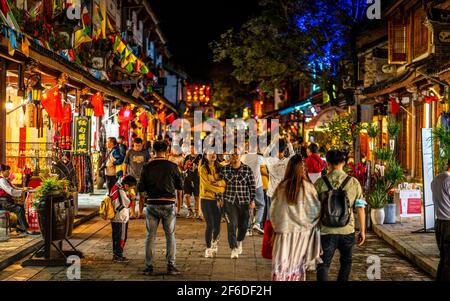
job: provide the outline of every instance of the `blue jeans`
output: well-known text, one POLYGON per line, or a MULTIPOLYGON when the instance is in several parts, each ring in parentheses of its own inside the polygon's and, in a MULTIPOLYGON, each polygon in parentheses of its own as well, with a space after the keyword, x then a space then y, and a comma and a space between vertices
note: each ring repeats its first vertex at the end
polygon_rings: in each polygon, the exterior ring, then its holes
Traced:
POLYGON ((212 200, 202 199, 201 202, 201 207, 206 224, 205 235, 205 240, 207 248, 211 248, 212 242, 218 239, 220 234, 221 210, 218 206, 216 200, 212 200))
POLYGON ((260 228, 264 228, 263 221, 265 205, 265 201, 264 192, 262 187, 260 187, 256 189, 255 202, 255 222, 260 228))
POLYGON ((147 235, 145 245, 145 266, 152 268, 155 254, 155 241, 157 233, 157 230, 160 220, 162 223, 166 238, 166 258, 169 266, 175 266, 176 244, 175 236, 176 216, 176 204, 171 204, 169 205, 147 205, 146 210, 146 221, 147 235))

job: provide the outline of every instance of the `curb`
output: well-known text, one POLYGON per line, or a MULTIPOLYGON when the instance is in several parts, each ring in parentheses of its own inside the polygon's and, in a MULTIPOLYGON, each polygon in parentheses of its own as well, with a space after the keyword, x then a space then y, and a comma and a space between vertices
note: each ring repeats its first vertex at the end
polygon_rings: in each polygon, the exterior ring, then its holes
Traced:
POLYGON ((382 239, 406 257, 424 271, 436 279, 437 271, 437 267, 430 261, 422 254, 412 246, 404 242, 395 239, 395 236, 389 234, 388 232, 378 225, 372 225, 372 230, 382 239))
MULTIPOLYGON (((42 238, 37 238, 31 241, 30 241, 21 247, 18 251, 14 252, 11 256, 6 258, 0 262, 0 271, 4 269, 15 262, 23 258, 39 249, 44 243, 42 238)), ((86 215, 75 221, 73 226, 75 228, 94 218, 98 215, 98 210, 96 210, 86 215)))

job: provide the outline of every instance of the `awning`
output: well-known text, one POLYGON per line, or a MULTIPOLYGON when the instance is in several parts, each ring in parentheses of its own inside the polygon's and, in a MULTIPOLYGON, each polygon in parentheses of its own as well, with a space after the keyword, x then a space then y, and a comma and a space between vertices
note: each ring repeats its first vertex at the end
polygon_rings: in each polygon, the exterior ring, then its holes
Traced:
POLYGON ((335 114, 340 114, 344 112, 345 112, 345 110, 338 107, 330 107, 323 110, 315 117, 309 122, 305 124, 305 130, 312 130, 317 129, 327 124, 333 119, 335 114))
MULTIPOLYGON (((116 89, 109 85, 93 77, 93 76, 76 64, 65 59, 57 54, 42 47, 31 41, 29 49, 29 57, 41 65, 58 71, 67 75, 71 79, 103 93, 108 96, 114 97, 122 101, 146 108, 150 108, 149 105, 131 96, 124 93, 123 91, 116 89)), ((7 53, 8 41, 4 38, 0 38, 1 42, 2 52, 7 53)), ((24 57, 24 61, 26 57, 21 51, 22 47, 20 41, 17 41, 18 46, 15 52, 20 52, 24 57)), ((18 61, 16 58, 11 57, 11 60, 18 61)))

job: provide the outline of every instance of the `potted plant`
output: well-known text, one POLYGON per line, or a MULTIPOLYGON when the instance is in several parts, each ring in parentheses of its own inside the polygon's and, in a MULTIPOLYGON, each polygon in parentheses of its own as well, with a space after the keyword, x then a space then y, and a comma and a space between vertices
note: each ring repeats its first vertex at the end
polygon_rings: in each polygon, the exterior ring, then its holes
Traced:
POLYGON ((71 235, 71 226, 73 223, 73 207, 70 202, 72 198, 72 189, 69 181, 65 180, 58 180, 57 177, 49 177, 43 179, 40 185, 36 191, 36 201, 34 205, 37 208, 39 224, 44 239, 48 237, 51 231, 52 240, 61 240, 71 235), (50 214, 52 214, 52 225, 49 225, 50 214))
POLYGON ((394 121, 395 122, 390 122, 387 127, 388 135, 389 133, 390 145, 390 149, 393 151, 395 148, 395 141, 399 134, 401 129, 401 125, 398 123, 394 121))
POLYGON ((373 224, 378 225, 383 224, 385 219, 385 213, 384 209, 386 202, 387 197, 383 183, 384 181, 378 177, 378 180, 374 181, 375 186, 369 194, 368 193, 367 201, 370 207, 370 212, 371 220, 373 224))
POLYGON ((387 199, 387 203, 385 209, 385 223, 388 224, 395 224, 396 222, 396 205, 394 202, 394 189, 391 189, 388 194, 387 199))
POLYGON ((372 223, 376 225, 383 224, 386 216, 388 223, 396 223, 396 207, 393 203, 393 189, 396 184, 404 179, 404 172, 400 164, 396 160, 392 150, 388 148, 382 148, 374 151, 377 158, 380 163, 373 177, 372 184, 372 188, 368 195, 368 202, 371 208, 371 217, 372 223))

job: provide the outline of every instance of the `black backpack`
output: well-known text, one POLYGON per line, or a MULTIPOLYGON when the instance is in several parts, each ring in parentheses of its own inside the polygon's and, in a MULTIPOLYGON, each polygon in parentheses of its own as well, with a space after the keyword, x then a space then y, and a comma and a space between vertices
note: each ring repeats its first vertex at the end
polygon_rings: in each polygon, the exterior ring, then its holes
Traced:
POLYGON ((333 228, 344 227, 349 223, 351 214, 350 211, 350 204, 347 193, 344 189, 348 182, 350 181, 351 177, 347 175, 347 177, 338 189, 334 189, 331 184, 327 176, 322 176, 323 179, 329 191, 322 192, 319 197, 321 202, 322 207, 321 222, 324 226, 333 228))

